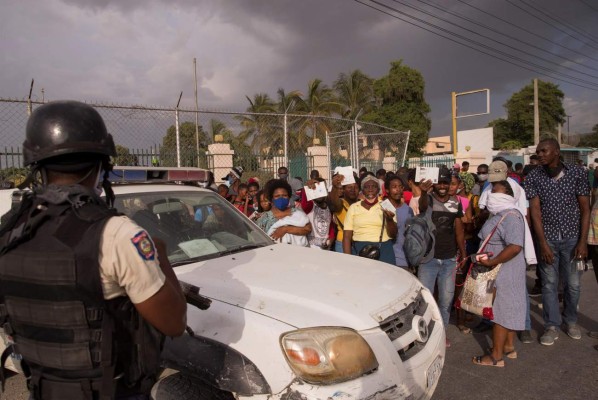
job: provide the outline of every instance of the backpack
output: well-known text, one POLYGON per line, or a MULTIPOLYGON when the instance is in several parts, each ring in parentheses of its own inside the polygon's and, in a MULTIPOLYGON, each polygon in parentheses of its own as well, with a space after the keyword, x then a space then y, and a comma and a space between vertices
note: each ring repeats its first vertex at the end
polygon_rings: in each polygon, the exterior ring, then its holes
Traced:
POLYGON ((403 247, 404 253, 409 266, 414 267, 427 262, 431 260, 434 256, 435 236, 436 228, 432 221, 432 196, 428 197, 428 207, 425 213, 421 213, 407 220, 406 223, 405 235, 403 247))

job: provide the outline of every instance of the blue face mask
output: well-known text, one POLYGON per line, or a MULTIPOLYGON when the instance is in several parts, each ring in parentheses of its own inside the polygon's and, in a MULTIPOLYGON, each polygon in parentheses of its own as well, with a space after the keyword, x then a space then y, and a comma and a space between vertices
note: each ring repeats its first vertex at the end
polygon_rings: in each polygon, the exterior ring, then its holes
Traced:
POLYGON ((288 207, 290 199, 288 198, 281 197, 273 200, 273 204, 276 208, 280 210, 284 210, 288 207))

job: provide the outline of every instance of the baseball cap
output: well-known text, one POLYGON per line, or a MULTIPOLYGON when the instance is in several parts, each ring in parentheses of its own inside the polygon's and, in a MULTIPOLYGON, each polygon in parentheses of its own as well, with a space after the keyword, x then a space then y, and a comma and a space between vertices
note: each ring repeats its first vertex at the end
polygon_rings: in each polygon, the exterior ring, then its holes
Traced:
POLYGON ((439 167, 438 183, 450 183, 452 177, 451 172, 448 168, 444 167, 439 167))
MULTIPOLYGON (((237 167, 233 167, 230 172, 231 173, 238 179, 240 179, 242 175, 244 170, 243 167, 239 166, 237 167)), ((221 179, 226 180, 227 178, 226 176, 221 179)))
POLYGON ((507 179, 507 172, 508 168, 506 163, 502 161, 498 160, 499 161, 493 161, 490 165, 488 169, 489 173, 488 180, 490 182, 494 182, 503 181, 507 179))
POLYGON ((453 169, 461 169, 461 164, 457 163, 456 162, 453 166, 453 169))

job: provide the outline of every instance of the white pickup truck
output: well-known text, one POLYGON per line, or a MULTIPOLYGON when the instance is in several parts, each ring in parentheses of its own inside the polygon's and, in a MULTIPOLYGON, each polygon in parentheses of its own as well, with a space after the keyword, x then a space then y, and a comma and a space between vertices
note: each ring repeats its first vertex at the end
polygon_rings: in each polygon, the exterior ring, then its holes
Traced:
POLYGON ((143 183, 113 186, 116 196, 115 207, 132 218, 153 236, 162 238, 168 245, 168 257, 180 281, 200 288, 200 294, 212 300, 211 306, 204 311, 188 306, 188 332, 180 338, 167 340, 163 354, 165 373, 151 391, 155 400, 214 399, 335 399, 426 399, 432 396, 444 364, 445 350, 445 334, 439 310, 430 292, 412 275, 399 268, 368 259, 316 249, 277 244, 221 197, 212 191, 184 185, 143 183))

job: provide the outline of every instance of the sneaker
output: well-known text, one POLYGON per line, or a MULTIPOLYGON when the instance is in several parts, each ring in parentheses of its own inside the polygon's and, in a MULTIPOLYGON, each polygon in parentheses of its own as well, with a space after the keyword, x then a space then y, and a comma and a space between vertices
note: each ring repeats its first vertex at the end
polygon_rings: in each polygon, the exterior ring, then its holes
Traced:
POLYGON ((529 330, 519 331, 518 336, 520 341, 525 344, 528 344, 533 342, 533 339, 529 330))
POLYGON ((528 295, 531 297, 537 297, 542 295, 542 288, 537 286, 535 286, 529 291, 528 295))
POLYGON ((557 340, 559 336, 559 334, 556 328, 557 327, 550 327, 545 330, 544 334, 540 337, 540 342, 542 345, 549 346, 554 344, 555 340, 557 340))
POLYGON ((574 324, 570 324, 572 325, 566 325, 565 327, 565 331, 567 335, 573 339, 577 340, 581 339, 581 332, 580 328, 576 325, 574 324))

